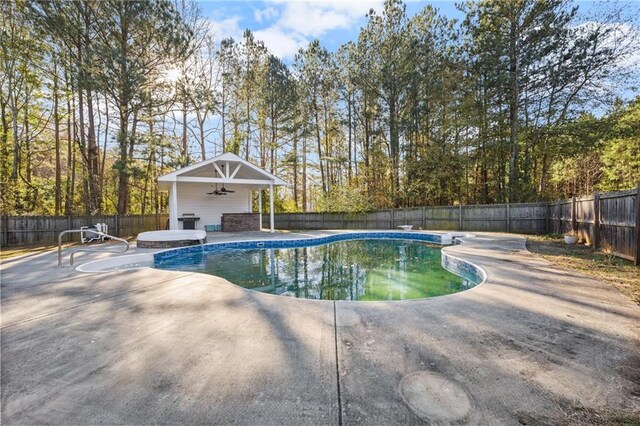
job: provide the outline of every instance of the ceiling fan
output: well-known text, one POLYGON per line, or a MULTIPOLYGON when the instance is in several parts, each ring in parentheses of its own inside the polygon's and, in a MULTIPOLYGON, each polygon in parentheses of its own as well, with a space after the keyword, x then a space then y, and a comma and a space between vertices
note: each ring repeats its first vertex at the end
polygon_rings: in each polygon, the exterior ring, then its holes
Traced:
MULTIPOLYGON (((223 185, 219 191, 217 187, 217 182, 215 185, 215 190, 211 192, 208 192, 205 194, 210 195, 226 195, 230 193, 235 193, 235 191, 226 189, 223 185)), ((217 173, 214 169, 214 177, 215 175, 216 177, 217 173)), ((223 167, 225 166, 220 166, 223 167)))
POLYGON ((211 192, 208 192, 205 194, 210 195, 227 195, 227 191, 226 191, 223 186, 220 191, 217 189, 217 184, 215 184, 215 190, 211 192))

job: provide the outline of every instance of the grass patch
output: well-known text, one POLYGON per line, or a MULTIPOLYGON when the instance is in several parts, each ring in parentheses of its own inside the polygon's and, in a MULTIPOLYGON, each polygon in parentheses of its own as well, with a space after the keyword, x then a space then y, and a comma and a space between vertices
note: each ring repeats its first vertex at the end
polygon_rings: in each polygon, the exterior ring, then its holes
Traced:
POLYGON ((640 305, 640 267, 637 267, 630 261, 616 257, 612 254, 599 251, 581 244, 571 245, 565 244, 562 236, 552 235, 543 235, 541 236, 527 236, 527 249, 532 253, 540 256, 558 266, 576 271, 595 278, 612 285, 628 296, 636 303, 640 305))

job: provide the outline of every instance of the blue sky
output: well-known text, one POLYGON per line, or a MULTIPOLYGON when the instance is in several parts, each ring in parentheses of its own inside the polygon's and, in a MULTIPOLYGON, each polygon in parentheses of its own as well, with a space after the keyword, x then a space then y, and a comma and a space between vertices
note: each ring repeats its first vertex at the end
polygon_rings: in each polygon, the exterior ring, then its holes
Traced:
MULTIPOLYGON (((298 49, 305 46, 314 38, 318 38, 323 46, 332 51, 348 41, 357 39, 360 28, 366 24, 366 14, 371 8, 381 13, 383 0, 315 0, 311 1, 295 0, 243 1, 205 1, 198 1, 205 17, 213 22, 218 38, 232 37, 236 39, 241 38, 243 31, 248 28, 253 31, 257 39, 264 41, 271 52, 288 62, 292 60, 298 49)), ((448 17, 461 17, 453 1, 406 1, 408 15, 412 16, 421 10, 425 5, 430 4, 436 7, 448 17)))
MULTIPOLYGON (((348 41, 355 41, 362 26, 366 24, 366 14, 371 8, 381 13, 383 0, 293 0, 234 1, 204 0, 198 2, 205 17, 212 22, 219 39, 230 37, 240 40, 244 30, 248 28, 253 31, 257 39, 262 40, 272 53, 290 63, 298 49, 305 46, 314 38, 318 38, 323 46, 332 51, 348 41)), ((464 17, 456 8, 454 1, 442 0, 430 1, 409 0, 405 2, 409 16, 413 16, 429 3, 447 17, 460 19, 464 17)), ((581 0, 576 2, 582 13, 597 16, 600 10, 606 2, 581 0)), ((617 2, 625 5, 632 10, 638 10, 639 0, 617 2)))

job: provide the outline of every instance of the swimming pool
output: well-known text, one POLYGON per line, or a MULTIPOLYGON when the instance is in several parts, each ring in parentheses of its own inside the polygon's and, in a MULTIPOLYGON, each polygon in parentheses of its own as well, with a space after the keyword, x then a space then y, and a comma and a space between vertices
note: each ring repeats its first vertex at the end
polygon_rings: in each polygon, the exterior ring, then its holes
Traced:
POLYGON ((333 300, 402 300, 426 298, 459 292, 475 286, 482 280, 481 275, 467 264, 461 264, 454 257, 443 260, 438 235, 411 233, 390 233, 374 236, 363 234, 344 234, 306 240, 296 240, 210 244, 202 246, 159 253, 154 256, 154 267, 161 269, 194 271, 218 276, 242 287, 262 292, 299 298, 333 300), (455 274, 446 269, 455 270, 455 274))

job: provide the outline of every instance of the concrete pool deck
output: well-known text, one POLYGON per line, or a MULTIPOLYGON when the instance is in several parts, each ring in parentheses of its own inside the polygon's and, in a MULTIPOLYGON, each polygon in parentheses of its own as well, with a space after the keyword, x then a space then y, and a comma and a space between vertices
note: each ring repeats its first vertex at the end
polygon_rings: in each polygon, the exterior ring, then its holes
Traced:
MULTIPOLYGON (((397 302, 336 302, 293 299, 248 291, 215 277, 193 273, 143 269, 85 274, 68 268, 57 269, 55 251, 1 261, 2 348, 2 424, 177 424, 400 424, 460 422, 474 424, 548 424, 589 421, 590 416, 627 416, 640 412, 640 308, 611 286, 555 267, 527 252, 523 236, 479 233, 464 244, 445 249, 482 267, 489 274, 485 283, 466 292, 431 299, 397 302), (437 385, 443 390, 439 396, 429 392, 437 385)), ((327 232, 279 234, 257 233, 227 237, 244 239, 319 236, 327 232)), ((77 265, 109 254, 78 254, 77 265)), ((135 253, 153 253, 138 248, 135 253)))

